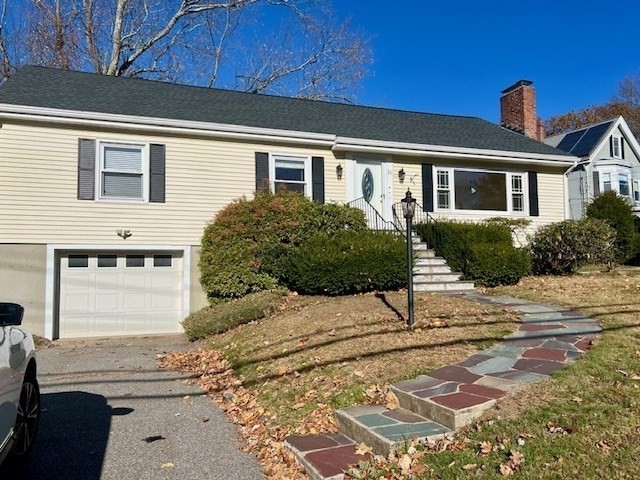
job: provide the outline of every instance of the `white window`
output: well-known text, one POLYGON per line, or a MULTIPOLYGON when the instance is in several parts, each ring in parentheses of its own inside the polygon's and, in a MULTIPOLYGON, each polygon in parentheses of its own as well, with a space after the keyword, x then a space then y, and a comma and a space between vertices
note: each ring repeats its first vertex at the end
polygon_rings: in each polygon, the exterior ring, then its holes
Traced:
POLYGON ((437 170, 437 207, 443 209, 450 209, 451 205, 450 198, 449 171, 445 170, 437 170))
POLYGON ((607 192, 612 190, 612 184, 611 177, 612 177, 611 173, 603 173, 602 176, 602 188, 603 192, 607 192))
POLYGON ((99 156, 100 160, 99 167, 99 199, 116 199, 147 200, 147 184, 146 177, 147 167, 146 148, 142 145, 107 143, 100 143, 99 156))
POLYGON ((621 196, 630 196, 629 179, 629 175, 624 173, 619 173, 618 176, 619 189, 618 191, 621 196))
POLYGON ((473 212, 512 213, 525 214, 528 209, 525 200, 527 193, 527 185, 526 176, 522 173, 515 173, 500 171, 453 168, 436 168, 435 190, 436 194, 436 210, 443 210, 473 212))
POLYGON ((272 191, 277 193, 283 190, 298 192, 310 198, 312 193, 311 178, 311 161, 310 157, 274 154, 270 156, 270 177, 272 180, 272 191))
POLYGON ((640 181, 635 180, 634 182, 633 180, 633 198, 635 202, 640 203, 640 181))
POLYGON ((518 174, 512 174, 511 179, 511 184, 512 208, 514 212, 524 212, 524 183, 523 176, 518 174))
POLYGON ((616 158, 622 158, 621 137, 617 136, 612 136, 612 145, 613 157, 616 158))

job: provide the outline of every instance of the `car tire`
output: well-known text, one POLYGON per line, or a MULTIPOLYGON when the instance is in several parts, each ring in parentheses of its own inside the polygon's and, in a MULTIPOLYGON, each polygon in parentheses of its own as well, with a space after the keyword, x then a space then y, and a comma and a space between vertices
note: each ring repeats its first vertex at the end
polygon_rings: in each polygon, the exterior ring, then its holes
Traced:
POLYGON ((14 442, 9 455, 15 460, 19 460, 26 457, 30 452, 37 434, 41 411, 39 386, 35 376, 31 375, 26 377, 22 385, 18 408, 18 413, 14 430, 14 442))

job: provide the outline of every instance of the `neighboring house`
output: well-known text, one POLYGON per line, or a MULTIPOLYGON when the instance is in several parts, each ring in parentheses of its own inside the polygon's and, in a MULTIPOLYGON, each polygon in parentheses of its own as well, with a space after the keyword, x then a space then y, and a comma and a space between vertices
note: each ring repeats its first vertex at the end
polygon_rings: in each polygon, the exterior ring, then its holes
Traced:
POLYGON ((601 193, 613 190, 630 201, 636 215, 640 215, 640 146, 622 116, 617 118, 547 138, 544 143, 581 158, 576 165, 567 171, 568 218, 579 219, 584 217, 586 206, 593 198, 601 193))
MULTIPOLYGON (((0 298, 26 305, 25 323, 33 332, 48 338, 180 332, 183 317, 207 304, 199 283, 198 254, 203 227, 227 204, 240 196, 250 196, 266 181, 274 191, 283 186, 300 191, 317 202, 348 202, 365 196, 385 220, 392 220, 392 207, 410 188, 424 209, 436 217, 477 220, 498 215, 532 220, 534 227, 564 219, 564 172, 576 162, 573 156, 478 118, 429 114, 242 93, 26 66, 0 88, 0 298)), ((511 90, 531 89, 518 83, 511 90)))

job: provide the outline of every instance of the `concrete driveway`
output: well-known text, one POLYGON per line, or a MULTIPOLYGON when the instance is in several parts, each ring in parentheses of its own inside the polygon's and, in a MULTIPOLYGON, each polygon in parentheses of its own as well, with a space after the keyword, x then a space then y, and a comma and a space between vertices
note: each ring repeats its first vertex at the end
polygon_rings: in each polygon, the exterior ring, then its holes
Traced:
POLYGON ((218 408, 197 387, 185 384, 186 375, 156 369, 157 354, 190 348, 183 336, 72 341, 57 341, 53 347, 39 350, 38 361, 43 411, 37 440, 28 463, 20 471, 0 472, 0 478, 87 480, 112 479, 159 479, 259 479, 263 477, 259 464, 253 456, 241 452, 238 447, 235 428, 218 408))

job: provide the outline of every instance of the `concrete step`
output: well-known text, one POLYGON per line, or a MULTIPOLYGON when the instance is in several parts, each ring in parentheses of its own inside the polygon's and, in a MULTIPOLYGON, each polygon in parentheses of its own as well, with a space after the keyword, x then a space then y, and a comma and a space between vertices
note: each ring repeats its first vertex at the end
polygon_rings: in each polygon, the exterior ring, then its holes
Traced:
POLYGON ((420 265, 414 265, 413 269, 414 279, 418 275, 430 274, 441 273, 452 273, 450 267, 444 262, 439 264, 438 263, 434 264, 420 265))
POLYGON ((435 252, 435 251, 431 249, 427 249, 425 245, 425 249, 414 249, 414 257, 421 259, 428 258, 432 258, 436 257, 435 252))
POLYGON ((451 432, 449 428, 402 408, 394 410, 390 410, 381 405, 371 405, 367 406, 359 406, 336 411, 336 419, 342 433, 358 443, 362 442, 371 447, 375 454, 386 456, 397 446, 416 438, 431 440, 436 440, 451 432))
MULTIPOLYGON (((508 395, 506 391, 483 385, 472 383, 483 377, 475 375, 468 372, 459 374, 469 376, 469 379, 459 379, 459 381, 444 380, 425 375, 421 375, 415 379, 397 383, 389 388, 397 395, 401 407, 450 429, 455 430, 472 423, 485 411, 493 406, 499 398, 508 395)), ((445 367, 441 370, 457 367, 445 367)), ((437 374, 438 370, 430 373, 437 374)))
POLYGON ((414 266, 421 266, 442 265, 448 265, 445 259, 441 257, 433 256, 434 257, 418 258, 414 259, 414 266))
POLYGON ((429 250, 432 250, 430 249, 429 249, 426 243, 418 242, 414 242, 412 247, 414 252, 429 250))
POLYGON ((450 281, 446 282, 414 282, 414 291, 419 292, 453 292, 474 290, 474 284, 470 281, 450 281))
POLYGON ((418 274, 414 271, 413 277, 414 283, 433 283, 454 282, 458 281, 461 277, 461 273, 457 272, 441 272, 418 274))

